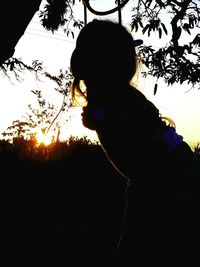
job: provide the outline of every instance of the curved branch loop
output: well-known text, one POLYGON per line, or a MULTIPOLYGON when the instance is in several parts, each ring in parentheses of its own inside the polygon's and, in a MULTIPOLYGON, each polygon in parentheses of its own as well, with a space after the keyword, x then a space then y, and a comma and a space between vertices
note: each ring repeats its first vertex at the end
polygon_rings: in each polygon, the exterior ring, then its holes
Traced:
POLYGON ((124 7, 129 1, 130 0, 124 0, 121 4, 114 8, 107 11, 97 11, 93 9, 90 5, 89 0, 83 0, 83 3, 91 13, 92 13, 99 16, 108 15, 113 13, 124 7))

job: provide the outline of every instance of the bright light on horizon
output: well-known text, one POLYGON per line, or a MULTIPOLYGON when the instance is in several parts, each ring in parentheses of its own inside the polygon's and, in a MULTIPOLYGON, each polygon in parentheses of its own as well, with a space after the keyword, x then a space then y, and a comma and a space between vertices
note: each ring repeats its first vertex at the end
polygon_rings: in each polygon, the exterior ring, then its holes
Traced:
POLYGON ((81 116, 82 108, 80 107, 74 107, 70 112, 70 118, 69 122, 66 122, 64 126, 62 128, 60 136, 60 140, 63 141, 67 140, 68 138, 72 136, 80 138, 85 137, 86 137, 90 140, 95 142, 99 140, 95 131, 90 130, 83 126, 81 116))
POLYGON ((42 144, 42 143, 47 146, 51 144, 53 139, 53 135, 50 133, 46 134, 42 132, 43 131, 39 129, 36 135, 36 139, 38 144, 42 144))

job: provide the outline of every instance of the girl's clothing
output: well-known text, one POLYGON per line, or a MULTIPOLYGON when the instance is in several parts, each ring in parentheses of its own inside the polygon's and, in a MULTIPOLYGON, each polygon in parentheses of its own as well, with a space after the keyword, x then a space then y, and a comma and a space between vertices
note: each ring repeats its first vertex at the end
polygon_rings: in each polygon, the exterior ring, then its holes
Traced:
POLYGON ((128 193, 128 206, 125 224, 123 228, 122 238, 116 254, 116 260, 112 266, 182 266, 183 263, 187 266, 195 266, 191 263, 199 261, 200 241, 200 219, 200 164, 190 147, 176 131, 174 125, 167 125, 161 118, 158 109, 141 93, 137 89, 132 89, 122 96, 116 97, 112 104, 106 102, 104 106, 92 108, 86 107, 83 113, 84 123, 97 131, 98 136, 104 150, 112 164, 132 183, 128 193))
MULTIPOLYGON (((155 163, 157 166, 155 171, 149 170, 142 166, 145 170, 146 175, 131 184, 128 194, 128 206, 125 224, 123 228, 123 236, 117 252, 117 266, 132 266, 130 263, 140 266, 198 266, 200 263, 199 253, 200 249, 200 181, 199 163, 196 159, 194 154, 186 143, 183 142, 166 156, 155 163)), ((152 160, 149 161, 153 164, 152 160)))

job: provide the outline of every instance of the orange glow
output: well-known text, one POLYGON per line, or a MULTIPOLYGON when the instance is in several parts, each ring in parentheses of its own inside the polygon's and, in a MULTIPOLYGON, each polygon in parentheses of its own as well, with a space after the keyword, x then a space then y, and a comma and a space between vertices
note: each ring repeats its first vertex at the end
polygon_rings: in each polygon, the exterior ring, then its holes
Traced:
POLYGON ((39 129, 37 134, 36 135, 36 139, 38 144, 41 144, 42 143, 47 146, 51 144, 53 139, 53 137, 51 133, 46 134, 44 133, 39 129))

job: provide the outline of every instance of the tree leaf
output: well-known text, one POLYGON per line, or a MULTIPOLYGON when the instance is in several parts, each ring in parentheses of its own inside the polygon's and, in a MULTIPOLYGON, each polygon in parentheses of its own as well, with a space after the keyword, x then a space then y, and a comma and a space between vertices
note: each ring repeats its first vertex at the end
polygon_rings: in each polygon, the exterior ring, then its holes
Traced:
POLYGON ((168 35, 168 32, 166 27, 161 21, 161 25, 166 35, 168 35))

